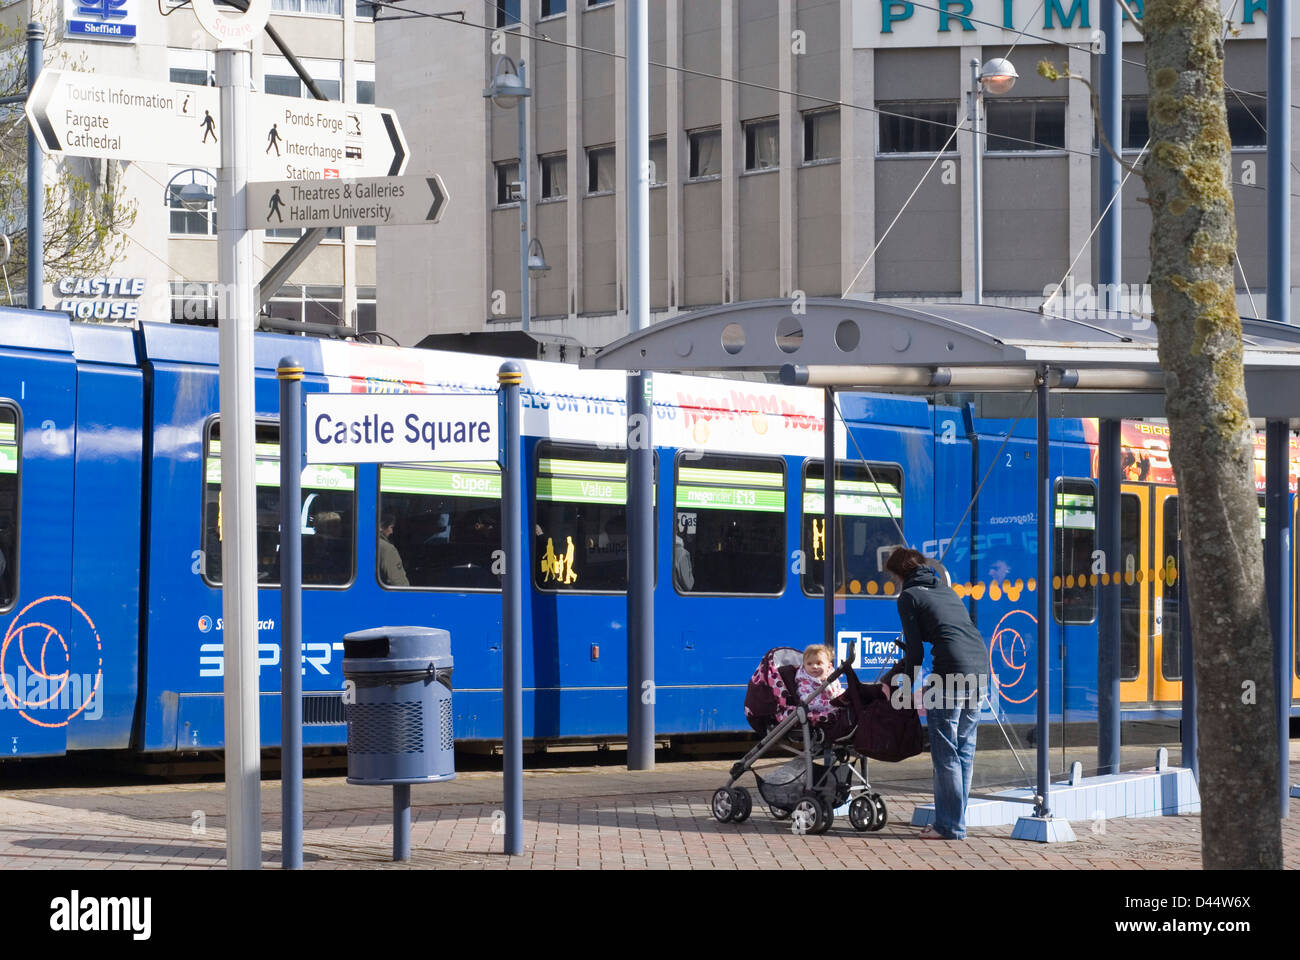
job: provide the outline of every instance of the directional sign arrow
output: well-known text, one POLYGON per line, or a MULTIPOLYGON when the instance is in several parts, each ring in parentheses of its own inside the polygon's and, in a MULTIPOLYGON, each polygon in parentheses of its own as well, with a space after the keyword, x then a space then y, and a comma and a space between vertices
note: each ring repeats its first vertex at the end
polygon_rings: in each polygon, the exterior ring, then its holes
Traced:
POLYGON ((45 153, 219 167, 221 159, 219 93, 215 88, 165 83, 109 75, 43 69, 26 104, 25 113, 45 153))
POLYGON ((403 176, 318 180, 293 180, 248 183, 246 191, 248 225, 252 229, 327 226, 386 226, 437 223, 448 202, 447 190, 437 174, 426 176, 403 176))
POLYGON ((261 181, 338 179, 401 175, 410 155, 395 112, 385 108, 262 94, 250 97, 251 135, 254 139, 250 178, 261 181))

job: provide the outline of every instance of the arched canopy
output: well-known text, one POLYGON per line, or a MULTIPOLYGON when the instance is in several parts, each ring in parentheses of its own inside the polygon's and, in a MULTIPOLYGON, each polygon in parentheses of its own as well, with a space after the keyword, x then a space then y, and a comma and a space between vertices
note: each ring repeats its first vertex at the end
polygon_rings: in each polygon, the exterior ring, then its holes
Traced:
MULTIPOLYGON (((817 297, 803 302, 786 298, 733 303, 683 314, 612 343, 583 360, 583 367, 671 372, 779 371, 784 383, 897 392, 966 392, 980 394, 981 413, 996 417, 1017 409, 1041 370, 1050 367, 1052 391, 1062 405, 1059 415, 1083 417, 1162 417, 1164 376, 1158 364, 1156 328, 1146 317, 1113 316, 1090 321, 1045 315, 1023 308, 965 304, 904 304, 817 297)), ((1261 320, 1243 320, 1248 397, 1253 418, 1300 419, 1300 328, 1261 320)))

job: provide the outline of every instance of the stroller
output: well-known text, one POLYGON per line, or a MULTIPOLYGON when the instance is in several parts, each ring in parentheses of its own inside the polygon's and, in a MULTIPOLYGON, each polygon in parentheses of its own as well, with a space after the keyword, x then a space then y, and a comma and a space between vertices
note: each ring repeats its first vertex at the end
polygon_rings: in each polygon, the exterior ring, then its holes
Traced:
POLYGON ((850 643, 847 657, 810 696, 815 697, 841 676, 846 677, 848 706, 832 717, 812 721, 798 696, 795 674, 802 662, 802 652, 786 646, 767 651, 749 683, 745 703, 746 718, 762 739, 731 768, 728 783, 713 793, 711 814, 720 822, 742 823, 749 818, 754 804, 750 791, 736 782, 747 772, 753 772, 759 794, 775 819, 791 819, 796 832, 820 834, 831 828, 835 809, 847 804, 850 823, 857 831, 877 831, 888 823, 888 810, 884 799, 870 787, 866 757, 854 747, 864 702, 880 693, 863 688, 851 667, 856 644, 850 643), (763 777, 753 767, 754 762, 777 749, 796 755, 794 760, 763 777))

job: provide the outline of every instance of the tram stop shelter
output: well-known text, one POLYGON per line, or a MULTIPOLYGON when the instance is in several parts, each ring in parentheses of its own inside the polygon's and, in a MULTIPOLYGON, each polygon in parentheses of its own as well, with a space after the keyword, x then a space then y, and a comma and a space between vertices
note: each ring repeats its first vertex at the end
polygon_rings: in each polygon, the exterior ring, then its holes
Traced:
MULTIPOLYGON (((1026 391, 1036 393, 1038 433, 1037 520, 1039 546, 1052 542, 1052 485, 1048 458, 1050 416, 1100 419, 1097 547, 1108 558, 1118 558, 1121 544, 1122 420, 1164 417, 1164 375, 1158 362, 1156 329, 1148 318, 1117 315, 1086 321, 1002 306, 965 304, 905 304, 813 297, 805 303, 776 299, 733 303, 683 314, 613 342, 581 361, 584 367, 607 370, 708 374, 779 373, 781 383, 824 388, 826 424, 835 423, 835 391, 972 394, 979 417, 1016 418, 1026 409, 1026 391)), ((1244 360, 1250 417, 1265 424, 1267 440, 1265 569, 1275 645, 1283 816, 1287 812, 1289 758, 1291 577, 1287 575, 1291 529, 1287 507, 1289 439, 1300 422, 1300 326, 1243 318, 1244 360)), ((1120 597, 1114 590, 1099 594, 1098 773, 1120 774, 1120 597)), ((1047 629, 1038 630, 1037 779, 1033 816, 1020 818, 1013 836, 1044 841, 1073 839, 1068 821, 1051 816, 1047 629)), ((1183 670, 1183 762, 1196 772, 1195 690, 1191 671, 1183 670)), ((834 469, 825 472, 825 584, 834 584, 834 469)), ((1038 549, 1038 623, 1049 624, 1052 550, 1038 549)), ((1186 590, 1181 590, 1183 663, 1191 664, 1191 618, 1186 613, 1186 590)), ((824 619, 828 642, 834 642, 834 590, 826 590, 824 619)), ((835 463, 834 430, 825 430, 825 461, 835 463)), ((634 580, 631 591, 652 589, 634 580)), ((1108 816, 1125 816, 1120 809, 1102 811, 1108 816)), ((631 489, 630 499, 649 492, 631 489)))

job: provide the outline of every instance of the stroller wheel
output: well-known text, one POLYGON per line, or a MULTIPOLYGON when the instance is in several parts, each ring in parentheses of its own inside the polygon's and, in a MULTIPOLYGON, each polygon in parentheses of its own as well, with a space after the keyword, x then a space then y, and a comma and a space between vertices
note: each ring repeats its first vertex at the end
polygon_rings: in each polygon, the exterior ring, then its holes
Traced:
POLYGON ((732 789, 735 811, 732 818, 732 823, 743 823, 749 818, 753 807, 751 795, 745 787, 738 786, 732 789))
POLYGON ((805 791, 800 797, 791 814, 793 832, 801 834, 820 834, 824 819, 824 808, 820 799, 815 793, 805 791))
POLYGON ((768 809, 770 814, 774 819, 781 820, 785 820, 791 816, 791 812, 790 810, 769 805, 768 809))
POLYGON ((877 817, 876 806, 871 796, 864 795, 854 799, 850 805, 849 812, 849 819, 854 829, 860 831, 876 830, 877 817))
POLYGON ((823 834, 829 831, 834 821, 834 802, 825 797, 819 797, 823 811, 823 820, 821 825, 815 832, 818 834, 823 834))
POLYGON ((737 806, 734 794, 731 789, 724 787, 718 789, 713 796, 711 806, 712 814, 718 822, 725 823, 732 820, 736 813, 737 806))
POLYGON ((875 807, 875 825, 871 829, 877 831, 883 829, 888 822, 888 814, 887 807, 885 802, 879 793, 873 793, 869 795, 875 807))

